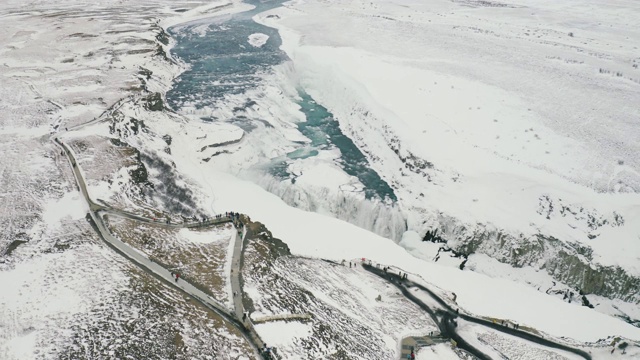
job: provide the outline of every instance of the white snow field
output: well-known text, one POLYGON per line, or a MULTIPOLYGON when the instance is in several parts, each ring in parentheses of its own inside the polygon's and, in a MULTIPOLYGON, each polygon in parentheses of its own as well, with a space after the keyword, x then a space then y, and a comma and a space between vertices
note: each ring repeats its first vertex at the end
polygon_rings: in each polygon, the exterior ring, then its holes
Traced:
MULTIPOLYGON (((231 210, 246 214, 288 245, 293 255, 338 261, 364 258, 403 269, 411 279, 453 294, 463 312, 490 318, 505 319, 592 352, 595 358, 626 358, 608 346, 617 337, 640 342, 640 329, 613 315, 639 317, 638 293, 632 291, 640 274, 640 191, 638 134, 640 5, 628 1, 403 1, 292 1, 254 18, 279 30, 290 61, 263 75, 264 83, 215 110, 220 123, 199 122, 195 107, 176 112, 152 110, 187 65, 167 55, 172 43, 161 29, 195 19, 203 24, 193 32, 205 35, 208 18, 254 8, 235 1, 103 0, 95 2, 7 0, 0 3, 0 149, 3 155, 0 165, 0 358, 208 358, 213 353, 240 359, 251 350, 235 329, 107 249, 84 218, 88 208, 78 191, 67 160, 49 138, 56 132, 75 152, 94 201, 146 215, 159 214, 175 219, 198 214, 214 215, 231 210), (279 183, 280 194, 270 193, 250 172, 265 159, 278 158, 309 141, 295 126, 305 118, 297 105, 298 86, 333 113, 343 131, 364 153, 370 165, 394 190, 399 202, 388 213, 376 204, 354 209, 369 212, 339 213, 342 199, 362 200, 363 184, 336 165, 340 154, 334 150, 291 163, 300 185, 317 199, 286 195, 289 184, 279 183), (575 291, 584 284, 572 267, 618 274, 624 279, 605 288, 611 292, 590 298, 597 310, 562 301, 562 295, 545 294, 544 290, 575 291), (440 246, 420 241, 424 232, 440 227, 452 247, 477 235, 481 240, 462 271, 459 260, 439 252, 440 246), (258 100, 253 112, 267 124, 250 134, 227 122, 234 106, 250 97, 258 100), (546 247, 537 235, 581 251, 567 267, 548 268, 560 252, 546 247), (139 164, 148 164, 142 180, 131 175, 139 164), (168 188, 182 193, 168 199, 168 188), (538 248, 529 259, 521 255, 538 248), (155 191, 143 192, 148 183, 155 191)), ((292 257, 293 272, 282 266, 275 269, 336 311, 346 313, 386 340, 378 345, 384 354, 397 354, 399 337, 431 327, 427 324, 405 329, 400 318, 385 324, 386 313, 407 307, 404 297, 379 305, 372 296, 381 292, 392 298, 395 292, 368 280, 369 274, 330 272, 292 257)), ((160 251, 177 247, 228 254, 228 236, 224 230, 218 233, 166 232, 160 251)), ((298 356, 296 345, 314 331, 304 322, 258 324, 259 335, 280 345, 289 359, 298 356)), ((464 324, 466 334, 499 356, 523 356, 512 347, 530 345, 464 324)), ((245 291, 257 301, 263 316, 282 308, 250 281, 245 291)), ((418 359, 459 358, 446 344, 420 350, 418 359)), ((248 48, 268 46, 268 39, 256 33, 246 40, 248 48)), ((214 293, 229 301, 228 281, 218 280, 214 293)), ((210 264, 223 278, 230 267, 228 258, 210 264)), ((534 348, 536 358, 565 355, 534 348)), ((130 231, 144 242, 149 226, 130 231)))

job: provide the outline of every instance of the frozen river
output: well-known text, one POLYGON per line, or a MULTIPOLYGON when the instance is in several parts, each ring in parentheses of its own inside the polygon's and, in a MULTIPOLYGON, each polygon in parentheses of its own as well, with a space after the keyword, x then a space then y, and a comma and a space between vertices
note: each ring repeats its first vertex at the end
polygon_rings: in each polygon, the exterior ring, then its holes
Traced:
MULTIPOLYGON (((256 105, 260 100, 247 97, 240 106, 235 106, 233 114, 226 118, 207 115, 207 109, 217 109, 231 97, 240 97, 259 87, 266 79, 265 75, 275 66, 290 60, 281 49, 281 38, 276 30, 257 23, 251 18, 256 14, 280 5, 280 1, 267 2, 254 2, 255 9, 234 15, 196 21, 170 30, 171 34, 177 41, 172 53, 191 66, 175 82, 167 97, 170 106, 180 113, 192 108, 201 113, 200 120, 204 122, 224 121, 238 126, 249 133, 265 120, 248 115, 244 110, 256 105)), ((317 156, 323 151, 340 150, 340 156, 333 161, 347 174, 356 177, 364 187, 363 191, 367 199, 397 200, 393 190, 370 166, 366 158, 349 137, 345 136, 331 113, 305 92, 302 88, 298 87, 295 101, 307 120, 296 122, 298 129, 310 142, 285 144, 296 148, 285 155, 265 158, 262 168, 278 179, 290 179, 295 183, 296 177, 289 169, 290 161, 317 156)))

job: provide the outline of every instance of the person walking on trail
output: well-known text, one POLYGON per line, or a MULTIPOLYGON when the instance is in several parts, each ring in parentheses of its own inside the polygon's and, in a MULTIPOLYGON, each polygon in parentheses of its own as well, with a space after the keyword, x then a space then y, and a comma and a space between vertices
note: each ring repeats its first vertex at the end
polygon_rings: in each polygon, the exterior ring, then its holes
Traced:
POLYGON ((178 282, 180 275, 181 274, 177 273, 175 275, 175 282, 178 282))

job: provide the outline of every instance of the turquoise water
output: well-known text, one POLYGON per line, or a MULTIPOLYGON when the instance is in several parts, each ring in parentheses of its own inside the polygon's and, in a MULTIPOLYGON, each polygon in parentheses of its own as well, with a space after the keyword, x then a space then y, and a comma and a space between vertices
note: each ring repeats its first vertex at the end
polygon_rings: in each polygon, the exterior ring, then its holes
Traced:
POLYGON ((345 172, 350 175, 357 177, 364 186, 365 195, 368 199, 372 198, 389 199, 395 201, 397 200, 392 188, 383 180, 379 176, 369 165, 367 160, 351 139, 343 134, 332 114, 325 108, 317 103, 306 93, 301 90, 298 92, 302 99, 298 103, 306 117, 307 121, 299 124, 298 127, 301 132, 312 141, 311 146, 315 148, 323 149, 327 149, 333 146, 337 147, 341 153, 339 163, 345 172))
POLYGON ((256 14, 279 5, 282 1, 249 3, 256 5, 255 10, 233 15, 225 21, 214 21, 208 25, 205 36, 196 35, 190 30, 203 25, 202 21, 187 24, 184 30, 176 32, 172 27, 168 32, 178 41, 171 51, 192 67, 181 75, 167 94, 168 105, 177 111, 187 102, 194 102, 197 108, 213 106, 227 94, 241 94, 257 85, 262 79, 257 73, 288 59, 286 54, 279 49, 281 42, 278 32, 274 29, 258 24, 250 18, 256 14), (264 33, 270 37, 262 47, 253 47, 247 42, 248 36, 255 33, 264 33))
MULTIPOLYGON (((276 30, 254 22, 251 17, 258 13, 280 5, 283 1, 247 2, 257 6, 254 10, 222 18, 212 19, 210 23, 199 21, 169 29, 169 33, 177 40, 176 46, 172 49, 172 53, 190 65, 190 69, 181 74, 167 94, 168 105, 178 112, 188 103, 198 108, 213 108, 228 95, 241 95, 254 88, 262 82, 264 72, 268 72, 273 66, 288 61, 286 54, 280 50, 281 38, 276 30), (269 38, 263 46, 258 48, 252 46, 247 42, 248 36, 255 33, 267 34, 269 38), (194 28, 206 26, 204 37, 193 32, 194 28)), ((347 174, 357 177, 364 186, 366 198, 373 198, 397 200, 392 188, 372 170, 363 154, 348 137, 343 134, 338 123, 327 109, 317 103, 302 90, 298 90, 301 100, 297 101, 308 121, 298 123, 299 130, 312 141, 310 145, 304 145, 287 155, 287 159, 303 159, 318 155, 320 151, 337 147, 342 154, 338 162, 347 174)), ((251 132, 262 119, 253 119, 242 116, 230 119, 223 119, 238 125, 247 132, 251 132)), ((282 178, 292 178, 287 171, 287 160, 270 163, 269 173, 282 178)), ((247 98, 245 104, 236 110, 255 105, 255 100, 247 98)), ((202 121, 218 121, 212 117, 203 117, 202 121)))
POLYGON ((301 148, 287 154, 287 157, 292 160, 297 159, 305 159, 311 157, 319 155, 319 151, 314 149, 305 148, 301 148))

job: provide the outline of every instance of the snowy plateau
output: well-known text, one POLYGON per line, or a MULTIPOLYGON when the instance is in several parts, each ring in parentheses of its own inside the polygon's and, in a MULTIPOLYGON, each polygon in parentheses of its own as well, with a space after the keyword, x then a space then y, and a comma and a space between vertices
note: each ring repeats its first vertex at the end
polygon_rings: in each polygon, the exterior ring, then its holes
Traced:
POLYGON ((640 3, 620 0, 380 0, 376 1, 302 0, 2 0, 0 4, 0 360, 47 359, 395 359, 441 359, 640 359, 640 29, 640 3))

